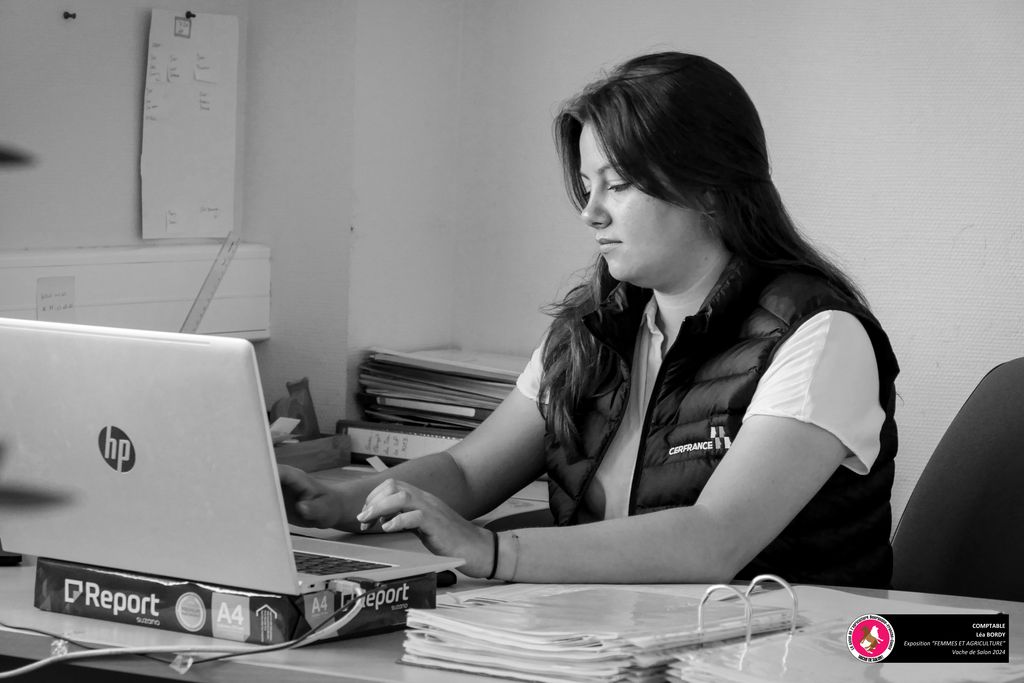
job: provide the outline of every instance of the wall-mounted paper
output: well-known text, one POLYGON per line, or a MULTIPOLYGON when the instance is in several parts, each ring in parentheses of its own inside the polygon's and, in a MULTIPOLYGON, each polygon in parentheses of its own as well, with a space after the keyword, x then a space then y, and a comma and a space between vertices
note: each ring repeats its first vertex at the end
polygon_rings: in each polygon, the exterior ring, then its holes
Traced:
POLYGON ((141 164, 143 238, 223 237, 233 228, 235 179, 239 34, 237 17, 202 13, 190 18, 165 10, 153 9, 151 19, 149 49, 143 108, 143 134, 141 164))
POLYGON ((74 323, 78 321, 75 310, 75 276, 56 276, 54 277, 41 277, 37 279, 36 294, 36 319, 43 321, 66 322, 74 323))

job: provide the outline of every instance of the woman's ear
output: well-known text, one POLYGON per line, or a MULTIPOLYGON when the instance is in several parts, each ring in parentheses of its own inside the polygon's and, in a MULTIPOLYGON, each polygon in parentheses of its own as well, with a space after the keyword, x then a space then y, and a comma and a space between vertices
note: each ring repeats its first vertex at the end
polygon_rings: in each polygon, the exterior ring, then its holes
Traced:
POLYGON ((710 233, 718 234, 718 221, 717 217, 718 197, 716 192, 709 188, 702 191, 698 196, 697 200, 699 205, 697 208, 701 212, 700 219, 702 227, 710 233))

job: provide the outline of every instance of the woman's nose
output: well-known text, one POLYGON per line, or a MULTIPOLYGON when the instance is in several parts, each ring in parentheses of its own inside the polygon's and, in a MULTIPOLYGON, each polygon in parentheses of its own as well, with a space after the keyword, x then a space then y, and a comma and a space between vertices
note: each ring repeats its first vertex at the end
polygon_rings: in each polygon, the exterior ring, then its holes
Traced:
POLYGON ((582 220, 590 227, 597 229, 606 228, 610 221, 610 216, 594 195, 591 195, 587 203, 583 208, 580 215, 582 220))

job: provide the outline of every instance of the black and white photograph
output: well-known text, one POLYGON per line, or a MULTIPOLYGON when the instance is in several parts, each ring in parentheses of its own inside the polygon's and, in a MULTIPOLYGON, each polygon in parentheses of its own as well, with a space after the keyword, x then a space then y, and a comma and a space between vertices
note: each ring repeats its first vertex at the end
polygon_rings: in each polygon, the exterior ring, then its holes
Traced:
POLYGON ((1017 0, 92 0, 0 0, 0 678, 25 681, 473 681, 1009 683, 1024 680, 1024 158, 1024 3, 1017 0))

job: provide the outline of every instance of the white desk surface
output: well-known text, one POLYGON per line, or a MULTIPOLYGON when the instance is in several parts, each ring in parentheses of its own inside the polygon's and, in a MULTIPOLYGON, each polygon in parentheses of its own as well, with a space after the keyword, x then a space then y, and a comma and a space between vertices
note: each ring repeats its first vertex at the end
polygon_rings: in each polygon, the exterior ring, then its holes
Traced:
MULTIPOLYGON (((319 643, 302 649, 259 654, 228 661, 199 665, 182 677, 161 663, 137 657, 126 657, 97 660, 88 664, 105 670, 130 672, 141 676, 189 681, 323 681, 342 682, 357 681, 439 683, 458 683, 462 681, 491 681, 495 679, 413 667, 396 663, 402 652, 403 632, 392 633, 319 643)), ((161 645, 201 645, 224 642, 209 638, 40 611, 32 605, 34 569, 30 558, 26 564, 16 567, 0 567, 0 622, 62 634, 66 637, 97 644, 116 644, 128 646, 161 645)), ((853 618, 876 609, 874 598, 891 598, 926 605, 1003 611, 1010 615, 1010 654, 1018 662, 1024 653, 1024 638, 1019 626, 1024 622, 1024 603, 1018 603, 889 591, 864 590, 847 592, 831 605, 801 603, 801 610, 828 610, 836 616, 853 618)), ((50 638, 0 629, 0 654, 30 660, 41 659, 49 655, 50 638)), ((919 664, 866 665, 862 668, 864 681, 923 681, 919 664)), ((479 587, 487 583, 461 576, 453 590, 479 587)), ((971 665, 960 664, 965 680, 971 680, 971 665)), ((419 541, 409 535, 404 539, 406 547, 419 541)))

